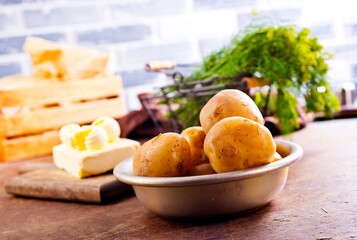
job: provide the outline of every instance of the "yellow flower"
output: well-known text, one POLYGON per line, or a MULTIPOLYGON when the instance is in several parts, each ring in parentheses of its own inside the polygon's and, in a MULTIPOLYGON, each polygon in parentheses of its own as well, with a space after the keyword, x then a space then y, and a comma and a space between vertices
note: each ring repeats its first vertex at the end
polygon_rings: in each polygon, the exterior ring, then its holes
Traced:
POLYGON ((269 28, 267 32, 267 34, 266 34, 268 39, 272 39, 274 36, 274 32, 272 28, 269 28))
POLYGON ((258 10, 252 9, 252 12, 251 10, 252 15, 257 16, 259 13, 256 11, 258 10))

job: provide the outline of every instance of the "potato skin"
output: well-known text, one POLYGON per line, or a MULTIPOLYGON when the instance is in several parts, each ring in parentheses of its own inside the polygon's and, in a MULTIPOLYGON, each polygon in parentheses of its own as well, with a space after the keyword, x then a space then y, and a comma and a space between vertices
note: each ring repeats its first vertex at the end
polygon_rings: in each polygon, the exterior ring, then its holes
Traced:
POLYGON ((210 174, 216 174, 216 172, 215 172, 210 164, 211 163, 202 163, 190 169, 190 171, 186 174, 189 176, 207 175, 210 174))
POLYGON ((169 177, 184 176, 190 168, 191 162, 191 157, 190 146, 184 137, 176 133, 163 133, 165 134, 160 134, 156 137, 143 144, 134 155, 133 164, 134 175, 138 176, 157 177, 169 177))
POLYGON ((200 115, 200 122, 203 129, 206 134, 216 123, 225 118, 230 117, 237 116, 246 118, 264 125, 264 121, 263 117, 258 108, 252 99, 246 94, 238 90, 232 89, 229 89, 221 91, 210 99, 201 110, 200 115))
POLYGON ((194 126, 195 127, 190 127, 181 132, 181 136, 182 136, 186 139, 190 146, 191 154, 191 168, 203 163, 208 163, 209 161, 205 153, 203 148, 204 142, 206 135, 203 130, 202 127, 194 126))
POLYGON ((206 136, 204 144, 204 150, 214 170, 218 173, 233 171, 258 166, 272 162, 274 159, 274 154, 276 150, 276 145, 269 130, 261 124, 242 117, 230 117, 222 120, 212 127, 206 136))

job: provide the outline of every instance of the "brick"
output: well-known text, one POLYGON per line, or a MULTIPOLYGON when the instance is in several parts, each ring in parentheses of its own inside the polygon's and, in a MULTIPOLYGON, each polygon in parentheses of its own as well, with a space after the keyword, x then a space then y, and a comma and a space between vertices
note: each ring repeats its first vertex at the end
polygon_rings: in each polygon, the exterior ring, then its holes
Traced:
POLYGON ((151 85, 147 86, 148 85, 136 85, 138 86, 129 87, 125 87, 123 95, 125 104, 127 112, 129 112, 133 110, 138 110, 142 108, 140 101, 138 99, 137 95, 144 92, 148 92, 152 87, 151 85))
MULTIPOLYGON (((156 83, 161 81, 162 85, 168 84, 169 81, 173 81, 171 77, 167 77, 164 73, 150 72, 146 72, 143 67, 143 69, 139 69, 128 71, 123 71, 119 73, 122 76, 123 80, 123 86, 126 87, 130 87, 139 85, 156 83)), ((168 70, 165 72, 174 73, 172 72, 177 72, 181 73, 185 77, 190 75, 192 72, 191 68, 193 67, 191 66, 186 65, 184 66, 180 66, 173 68, 175 69, 168 70)))
POLYGON ((10 14, 4 13, 0 13, 0 30, 6 30, 10 29, 19 28, 20 26, 19 18, 18 17, 17 13, 8 13, 10 14))
POLYGON ((216 51, 229 44, 230 40, 229 38, 211 38, 209 39, 204 39, 199 41, 200 52, 205 56, 206 55, 213 51, 216 51))
POLYGON ((183 42, 181 43, 169 44, 157 45, 153 45, 135 48, 129 49, 119 54, 117 59, 119 64, 124 64, 133 63, 140 64, 144 65, 147 61, 154 60, 166 59, 170 59, 174 60, 183 57, 188 56, 192 54, 192 50, 190 44, 187 42, 183 42))
POLYGON ((119 73, 122 77, 123 81, 123 85, 124 87, 128 87, 145 84, 149 84, 155 81, 159 77, 159 73, 147 72, 143 69, 142 70, 138 69, 140 70, 124 71, 119 73))
MULTIPOLYGON (((18 37, 0 38, 0 54, 6 54, 19 53, 23 52, 23 45, 25 41, 26 37, 27 36, 16 36, 18 37)), ((64 34, 60 33, 49 33, 45 34, 41 34, 35 35, 34 36, 43 38, 49 40, 53 41, 57 41, 64 42, 66 38, 64 34)))
POLYGON ((16 37, 4 38, 0 39, 0 54, 7 54, 18 53, 23 51, 22 48, 25 38, 26 37, 22 36, 20 37, 16 37))
POLYGON ((18 4, 23 2, 23 0, 0 0, 0 5, 3 4, 3 5, 18 4))
POLYGON ((356 64, 352 66, 352 76, 355 78, 357 78, 357 64, 356 64))
POLYGON ((348 35, 355 36, 357 35, 357 24, 350 24, 352 25, 347 25, 346 28, 348 29, 346 29, 348 33, 348 35))
MULTIPOLYGON (((21 72, 21 68, 19 63, 13 62, 12 63, 2 64, 0 64, 0 77, 3 77, 11 75, 20 74, 21 72)), ((1 85, 1 80, 0 83, 1 85)))
POLYGON ((120 4, 112 6, 113 12, 115 18, 120 19, 130 17, 135 17, 155 15, 155 16, 172 14, 183 13, 186 7, 185 4, 185 0, 177 0, 173 1, 161 0, 149 0, 151 1, 146 1, 138 3, 132 2, 127 2, 120 4))
POLYGON ((255 16, 251 13, 239 14, 238 17, 238 23, 240 27, 244 27, 252 23, 252 21, 257 24, 268 21, 275 20, 290 21, 294 21, 298 20, 301 16, 302 12, 300 8, 291 8, 287 9, 275 10, 270 11, 266 11, 258 12, 259 14, 255 16))
POLYGON ((351 43, 353 44, 338 45, 338 46, 326 48, 325 50, 333 54, 335 58, 336 57, 346 57, 350 56, 353 57, 356 55, 357 51, 357 44, 355 44, 351 43))
POLYGON ((103 9, 94 6, 92 7, 77 7, 57 8, 53 9, 48 12, 45 12, 41 10, 28 10, 24 12, 25 25, 28 27, 37 27, 46 26, 61 25, 77 23, 85 23, 96 22, 100 20, 104 20, 105 16, 103 13, 103 9))
POLYGON ((325 25, 313 26, 309 27, 310 30, 312 35, 318 38, 328 38, 333 37, 332 25, 330 24, 325 25))
POLYGON ((175 16, 171 17, 159 22, 159 34, 164 38, 184 38, 182 37, 191 38, 209 38, 230 36, 234 34, 237 28, 236 15, 234 11, 228 10, 220 10, 216 11, 206 11, 196 12, 195 14, 184 16, 175 16))
POLYGON ((197 10, 213 9, 222 8, 227 8, 245 6, 252 6, 258 1, 254 0, 208 0, 194 0, 194 9, 197 10))
POLYGON ((101 43, 114 43, 131 41, 147 39, 151 34, 151 29, 148 25, 137 24, 139 25, 122 26, 114 28, 106 28, 99 30, 83 32, 77 34, 77 38, 79 42, 96 44, 101 43))
POLYGON ((196 66, 198 65, 198 63, 196 64, 181 64, 183 66, 180 66, 180 64, 174 68, 175 69, 168 70, 166 71, 171 73, 178 72, 184 76, 185 77, 187 77, 191 75, 192 73, 192 69, 196 66))

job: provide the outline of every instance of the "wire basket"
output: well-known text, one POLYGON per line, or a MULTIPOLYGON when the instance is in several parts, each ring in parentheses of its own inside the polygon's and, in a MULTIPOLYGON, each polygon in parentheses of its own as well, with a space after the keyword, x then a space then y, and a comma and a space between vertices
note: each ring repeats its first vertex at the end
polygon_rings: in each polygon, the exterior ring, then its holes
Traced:
POLYGON ((215 78, 195 81, 186 82, 184 76, 179 72, 169 72, 168 69, 173 69, 177 66, 184 67, 189 67, 193 65, 176 65, 171 61, 157 61, 146 64, 145 69, 148 72, 160 72, 173 79, 173 84, 172 84, 159 88, 157 92, 151 95, 140 96, 139 98, 141 103, 153 122, 158 132, 163 133, 164 131, 158 120, 149 106, 148 101, 155 99, 159 99, 161 103, 165 104, 174 122, 174 130, 178 133, 182 131, 182 125, 179 120, 173 109, 174 100, 180 98, 186 98, 191 97, 204 98, 206 102, 214 95, 224 89, 237 89, 246 93, 248 93, 249 88, 247 78, 251 78, 253 74, 247 73, 243 73, 230 77, 215 78), (221 83, 229 80, 234 80, 233 82, 227 83, 221 83))

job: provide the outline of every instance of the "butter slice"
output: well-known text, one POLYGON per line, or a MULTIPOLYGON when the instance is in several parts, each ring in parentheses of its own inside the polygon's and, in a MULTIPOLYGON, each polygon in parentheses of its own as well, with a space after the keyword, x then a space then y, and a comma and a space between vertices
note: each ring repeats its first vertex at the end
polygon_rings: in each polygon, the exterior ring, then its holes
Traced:
POLYGON ((77 178, 81 178, 89 176, 103 173, 113 169, 117 164, 124 160, 133 156, 136 150, 140 147, 140 143, 136 141, 128 139, 119 139, 111 143, 108 143, 103 149, 95 151, 86 150, 82 151, 79 151, 65 144, 58 145, 53 148, 53 156, 54 162, 57 167, 65 170, 77 178))

